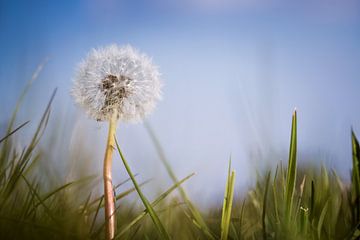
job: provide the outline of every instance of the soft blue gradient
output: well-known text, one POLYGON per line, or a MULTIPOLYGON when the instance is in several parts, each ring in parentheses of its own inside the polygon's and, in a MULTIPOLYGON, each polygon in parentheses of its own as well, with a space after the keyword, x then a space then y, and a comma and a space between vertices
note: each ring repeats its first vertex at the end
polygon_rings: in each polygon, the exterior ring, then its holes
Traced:
MULTIPOLYGON (((59 87, 54 110, 53 124, 66 133, 62 141, 62 152, 72 148, 69 144, 81 128, 84 143, 89 144, 97 159, 102 159, 106 125, 89 120, 73 104, 69 91, 75 67, 91 48, 112 43, 130 44, 150 55, 161 70, 164 83, 164 98, 149 120, 157 133, 170 160, 180 178, 195 170, 198 174, 187 186, 193 194, 201 190, 198 201, 207 201, 208 197, 220 194, 225 183, 227 164, 230 154, 238 176, 239 187, 253 183, 255 170, 264 165, 273 165, 279 160, 286 160, 292 110, 297 107, 299 115, 299 155, 301 160, 318 164, 323 162, 339 171, 347 179, 351 162, 350 139, 350 126, 360 135, 360 7, 360 2, 353 0, 305 1, 295 4, 288 1, 238 1, 232 0, 156 1, 0 1, 0 66, 1 122, 6 121, 23 86, 34 70, 47 57, 51 58, 40 77, 34 84, 22 116, 25 121, 32 115, 37 120, 53 88, 59 87), (59 119, 72 122, 62 125, 55 122, 59 119)), ((160 164, 144 128, 139 125, 120 125, 119 138, 132 166, 144 178, 155 177, 155 183, 165 187, 168 177, 160 164)), ((121 180, 126 176, 118 162, 115 166, 121 180)), ((102 165, 101 161, 93 164, 93 172, 98 173, 102 165)), ((66 160, 58 159, 60 165, 66 160)))

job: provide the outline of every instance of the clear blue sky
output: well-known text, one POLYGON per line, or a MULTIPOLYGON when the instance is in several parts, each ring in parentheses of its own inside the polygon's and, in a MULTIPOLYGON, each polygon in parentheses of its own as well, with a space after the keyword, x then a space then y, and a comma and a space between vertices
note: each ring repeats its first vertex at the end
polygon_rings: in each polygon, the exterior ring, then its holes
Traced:
MULTIPOLYGON (((352 125, 360 137, 360 66, 360 2, 355 0, 307 1, 291 1, 234 0, 112 1, 108 0, 72 1, 12 1, 0 0, 0 106, 2 122, 8 116, 22 87, 38 64, 48 57, 49 61, 28 97, 24 115, 38 116, 54 87, 58 87, 59 91, 54 112, 66 113, 69 118, 86 119, 82 112, 77 113, 68 92, 76 65, 90 48, 113 43, 130 44, 150 55, 160 68, 164 83, 164 99, 149 120, 158 134, 171 161, 180 177, 195 170, 198 174, 189 188, 195 193, 205 183, 213 185, 208 194, 218 194, 224 184, 228 157, 232 155, 234 165, 239 174, 239 183, 242 187, 251 182, 254 169, 263 164, 273 164, 280 159, 285 160, 289 137, 291 112, 296 106, 299 112, 299 142, 300 156, 310 161, 322 162, 337 169, 346 177, 350 168, 351 159, 349 132, 352 125)), ((158 176, 161 180, 166 174, 159 174, 152 166, 158 162, 153 156, 154 152, 142 126, 121 126, 123 144, 137 171, 149 177, 158 176)), ((84 120, 90 139, 102 139, 105 126, 95 122, 84 120)), ((103 140, 87 141, 99 144, 99 159, 102 155, 103 140)))

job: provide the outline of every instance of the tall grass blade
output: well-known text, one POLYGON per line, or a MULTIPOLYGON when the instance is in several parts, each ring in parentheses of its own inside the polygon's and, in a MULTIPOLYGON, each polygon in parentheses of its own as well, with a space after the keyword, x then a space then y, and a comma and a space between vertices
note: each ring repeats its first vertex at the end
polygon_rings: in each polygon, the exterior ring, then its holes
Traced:
POLYGON ((39 206, 44 202, 54 195, 62 190, 63 190, 74 184, 76 182, 72 182, 68 183, 64 185, 63 185, 56 189, 52 191, 42 198, 40 202, 36 204, 30 209, 29 214, 30 214, 36 210, 38 206, 39 206))
POLYGON ((271 172, 269 171, 266 178, 266 183, 264 197, 263 204, 262 219, 263 237, 264 240, 268 239, 267 238, 266 228, 266 224, 265 220, 266 216, 267 198, 268 192, 270 181, 271 172))
MULTIPOLYGON (((101 207, 102 201, 103 203, 103 198, 100 198, 100 200, 96 209, 96 212, 95 212, 90 228, 89 233, 90 235, 93 231, 97 217, 101 207)), ((103 225, 103 226, 105 225, 105 221, 103 225)))
POLYGON ((37 79, 43 68, 46 64, 48 61, 47 57, 37 68, 34 72, 30 80, 28 81, 20 95, 17 102, 8 126, 7 133, 10 133, 13 126, 14 125, 17 114, 23 101, 33 82, 37 79))
MULTIPOLYGON (((44 112, 36 130, 30 142, 29 147, 25 148, 17 162, 13 161, 11 163, 13 167, 10 171, 10 173, 5 186, 4 190, 6 198, 3 199, 4 202, 7 198, 15 188, 21 175, 25 172, 26 168, 31 160, 31 156, 41 137, 47 125, 50 113, 50 109, 51 105, 56 93, 57 89, 55 89, 52 94, 52 95, 44 112)), ((4 148, 7 147, 3 144, 4 148)))
MULTIPOLYGON (((102 201, 104 197, 104 194, 103 194, 99 197, 98 197, 89 203, 89 206, 91 206, 99 202, 100 201, 102 201)), ((132 179, 128 178, 127 179, 123 181, 118 184, 113 188, 113 189, 115 193, 117 189, 124 184, 131 180, 132 179)), ((134 177, 137 177, 138 174, 135 174, 134 177)), ((121 192, 120 195, 122 194, 121 192)), ((118 194, 117 197, 119 196, 118 194)))
POLYGON ((12 131, 2 138, 0 139, 0 143, 1 143, 7 139, 9 137, 15 133, 30 122, 31 121, 27 121, 25 122, 16 128, 12 131))
POLYGON ((329 201, 326 201, 326 202, 322 210, 320 215, 318 224, 317 229, 318 239, 321 239, 321 235, 323 227, 323 225, 325 218, 328 208, 329 201))
POLYGON ((311 181, 311 188, 310 203, 310 215, 309 213, 310 219, 312 219, 314 215, 315 205, 315 185, 314 181, 311 181))
POLYGON ((286 178, 286 193, 285 191, 286 199, 286 214, 287 220, 290 220, 291 214, 294 195, 295 186, 297 169, 296 155, 297 153, 297 113, 295 109, 292 118, 291 136, 289 153, 288 168, 286 178))
POLYGON ((245 207, 246 199, 244 199, 242 203, 240 212, 239 221, 239 231, 238 231, 240 236, 242 235, 243 221, 244 217, 245 207))
POLYGON ((227 180, 226 184, 225 189, 224 199, 222 212, 221 227, 221 240, 225 240, 228 239, 229 228, 230 228, 231 213, 233 202, 234 191, 235 181, 235 172, 233 169, 231 172, 231 161, 230 159, 229 166, 227 180))
MULTIPOLYGON (((272 189, 274 202, 274 207, 276 223, 279 224, 280 222, 279 209, 277 193, 277 178, 279 169, 279 165, 277 165, 275 172, 272 187, 273 185, 272 189)), ((280 167, 281 169, 281 166, 280 167)), ((280 171, 281 173, 281 170, 280 171)))
MULTIPOLYGON (((32 84, 38 77, 44 66, 48 60, 46 58, 45 61, 41 64, 38 67, 33 74, 31 78, 27 83, 21 93, 18 99, 14 110, 8 124, 7 130, 5 135, 11 135, 12 130, 16 120, 17 114, 24 99, 32 84)), ((11 149, 11 146, 8 140, 7 136, 3 141, 2 148, 1 146, 0 153, 0 160, 3 159, 3 160, 11 158, 10 157, 9 153, 10 155, 9 149, 11 149)), ((1 166, 2 168, 5 163, 5 161, 0 161, 0 168, 1 166)))
POLYGON ((352 141, 352 157, 353 161, 352 172, 351 193, 351 204, 353 205, 352 214, 353 220, 353 224, 354 226, 359 224, 360 222, 360 148, 359 143, 357 139, 353 130, 351 131, 352 141))
POLYGON ((59 223, 55 216, 52 212, 51 210, 44 202, 41 198, 36 190, 36 188, 28 181, 24 175, 21 175, 21 176, 25 182, 28 187, 30 191, 35 197, 43 207, 48 216, 58 225, 59 225, 59 223))
MULTIPOLYGON (((192 217, 192 222, 196 223, 195 225, 210 239, 215 240, 214 233, 212 233, 198 209, 196 208, 187 195, 186 192, 182 186, 179 186, 178 190, 179 190, 181 196, 186 203, 191 213, 192 217)), ((178 182, 179 181, 171 167, 165 155, 165 153, 157 137, 151 127, 148 123, 145 123, 145 127, 153 143, 161 161, 165 167, 169 175, 173 182, 174 183, 178 182)))
MULTIPOLYGON (((152 207, 154 207, 157 205, 164 199, 172 192, 176 189, 183 183, 190 178, 196 174, 192 173, 177 183, 176 183, 163 193, 151 203, 152 207)), ((148 211, 146 208, 142 213, 133 220, 125 227, 115 236, 115 239, 122 236, 124 234, 140 221, 143 217, 145 217, 148 212, 148 211)))
POLYGON ((151 205, 147 199, 142 192, 135 178, 133 173, 132 173, 130 168, 122 152, 118 143, 117 139, 115 137, 115 142, 120 156, 125 167, 127 172, 133 183, 139 196, 147 210, 152 220, 162 239, 170 239, 170 237, 164 227, 156 213, 151 205))
MULTIPOLYGON (((115 196, 115 201, 117 201, 127 196, 137 190, 135 189, 137 188, 133 187, 123 192, 121 192, 115 196)), ((95 204, 100 201, 103 201, 104 197, 104 195, 102 195, 102 196, 96 199, 89 203, 89 212, 92 212, 97 209, 93 207, 91 207, 95 204)), ((150 180, 146 180, 148 181, 141 182, 139 185, 139 187, 141 187, 150 182, 150 180)), ((103 203, 100 207, 100 208, 104 207, 104 205, 103 203)))

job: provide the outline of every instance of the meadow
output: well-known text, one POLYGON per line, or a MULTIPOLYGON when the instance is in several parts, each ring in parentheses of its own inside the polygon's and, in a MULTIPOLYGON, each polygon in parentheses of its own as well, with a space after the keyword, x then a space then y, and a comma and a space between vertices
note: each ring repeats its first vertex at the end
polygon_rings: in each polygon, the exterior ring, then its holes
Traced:
MULTIPOLYGON (((120 156, 129 177, 115 186, 117 226, 115 239, 356 239, 360 238, 360 148, 355 133, 351 133, 353 157, 353 164, 351 174, 351 182, 344 182, 334 170, 330 170, 325 167, 298 167, 297 150, 297 113, 293 112, 288 164, 279 163, 274 171, 267 170, 258 175, 255 186, 240 196, 235 194, 236 173, 231 167, 231 159, 228 166, 224 166, 224 171, 228 171, 227 183, 224 189, 223 206, 208 206, 207 211, 200 211, 187 194, 181 183, 191 181, 192 173, 180 180, 170 165, 155 134, 149 129, 154 145, 163 164, 173 182, 171 186, 154 199, 148 200, 142 190, 147 187, 145 182, 138 182, 136 175, 132 171, 118 143, 116 151, 120 156), (137 194, 142 206, 125 199, 129 194, 137 194), (116 190, 127 182, 131 182, 133 187, 120 193, 116 190)), ((57 96, 54 92, 31 139, 24 148, 19 148, 17 142, 28 122, 17 124, 17 115, 21 109, 24 97, 30 88, 27 84, 14 109, 13 115, 9 117, 6 130, 0 138, 0 239, 104 239, 103 196, 92 192, 94 177, 90 176, 75 181, 59 183, 41 172, 44 168, 41 163, 57 157, 49 154, 50 149, 42 147, 42 137, 45 131, 53 131, 47 128, 53 99, 57 96)))

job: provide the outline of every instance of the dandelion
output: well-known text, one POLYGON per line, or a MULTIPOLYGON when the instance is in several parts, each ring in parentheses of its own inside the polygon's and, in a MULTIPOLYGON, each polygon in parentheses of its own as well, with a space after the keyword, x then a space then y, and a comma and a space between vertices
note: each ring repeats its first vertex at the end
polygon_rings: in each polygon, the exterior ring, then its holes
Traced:
POLYGON ((80 63, 76 73, 72 93, 76 103, 84 109, 90 117, 100 121, 109 121, 109 127, 107 143, 105 154, 103 172, 104 184, 105 208, 106 226, 106 239, 113 239, 115 232, 115 201, 113 193, 112 176, 111 172, 112 164, 112 155, 114 147, 116 129, 118 121, 131 122, 139 122, 153 110, 157 102, 161 97, 161 83, 159 78, 160 74, 149 57, 138 52, 130 46, 119 47, 118 45, 109 45, 111 46, 92 50, 84 60, 80 63))

